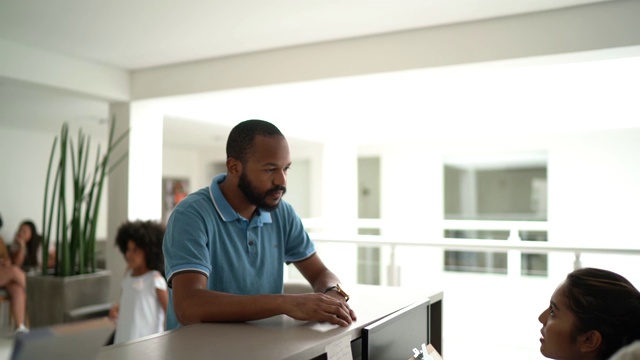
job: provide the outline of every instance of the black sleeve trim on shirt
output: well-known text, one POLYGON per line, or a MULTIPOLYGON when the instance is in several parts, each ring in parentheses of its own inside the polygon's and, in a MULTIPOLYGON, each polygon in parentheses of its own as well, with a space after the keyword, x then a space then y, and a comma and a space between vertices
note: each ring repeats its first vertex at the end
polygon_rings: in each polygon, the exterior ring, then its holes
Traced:
POLYGON ((201 270, 197 269, 185 268, 187 269, 183 269, 173 272, 169 278, 167 278, 167 283, 169 288, 172 288, 172 279, 177 275, 184 273, 194 273, 203 274, 207 279, 209 274, 201 270))
POLYGON ((284 262, 287 264, 285 265, 290 265, 292 263, 298 263, 306 260, 310 258, 315 255, 316 255, 316 251, 314 251, 308 256, 304 258, 297 260, 284 262))

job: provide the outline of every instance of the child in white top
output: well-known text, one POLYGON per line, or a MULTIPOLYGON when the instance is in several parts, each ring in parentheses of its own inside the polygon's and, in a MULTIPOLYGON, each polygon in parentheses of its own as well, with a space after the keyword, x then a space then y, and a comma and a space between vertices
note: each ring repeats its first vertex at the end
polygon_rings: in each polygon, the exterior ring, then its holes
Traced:
POLYGON ((117 322, 114 343, 120 343, 164 331, 164 322, 168 299, 167 284, 163 275, 164 263, 162 252, 162 242, 165 230, 161 224, 151 221, 135 221, 122 224, 116 238, 116 243, 126 259, 127 265, 127 271, 121 285, 122 292, 120 302, 112 307, 109 316, 117 322))

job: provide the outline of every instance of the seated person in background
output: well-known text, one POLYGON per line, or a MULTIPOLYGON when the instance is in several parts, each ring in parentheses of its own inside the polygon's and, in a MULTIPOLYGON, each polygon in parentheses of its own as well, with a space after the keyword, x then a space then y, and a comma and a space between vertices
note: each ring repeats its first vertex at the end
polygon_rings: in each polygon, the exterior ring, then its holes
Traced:
MULTIPOLYGON (((13 265, 12 263, 10 254, 2 236, 0 236, 0 266, 8 266, 13 265)), ((2 225, 2 220, 0 218, 0 229, 2 225)))
MULTIPOLYGON (((3 239, 0 236, 0 286, 6 290, 10 298, 11 311, 16 325, 16 333, 28 332, 28 330, 25 325, 26 297, 26 274, 21 268, 13 263, 9 252, 3 239)), ((2 219, 0 216, 0 229, 2 226, 2 219)))
MULTIPOLYGON (((10 259, 10 255, 6 246, 6 244, 3 237, 0 234, 0 259, 4 260, 6 259, 10 259)), ((0 215, 0 229, 2 228, 3 224, 3 220, 1 214, 0 215)))
POLYGON ((231 130, 227 143, 227 173, 214 177, 210 186, 190 194, 177 205, 169 218, 163 246, 170 294, 167 322, 167 329, 200 322, 223 322, 255 320, 283 314, 298 320, 323 321, 346 327, 356 319, 355 314, 347 304, 348 297, 339 285, 339 279, 323 264, 293 207, 281 199, 286 191, 286 176, 291 164, 288 143, 277 127, 268 122, 260 120, 247 120, 237 125, 231 130), (283 263, 293 263, 313 287, 315 293, 299 294, 283 294, 283 263))
POLYGON ((606 270, 591 268, 583 268, 574 271, 560 284, 551 297, 550 306, 539 317, 539 321, 543 324, 540 351, 546 357, 554 359, 586 359, 604 360, 609 359, 616 351, 640 338, 640 292, 625 278, 615 273, 606 270))
MULTIPOLYGON (((13 264, 20 267, 26 272, 37 272, 41 270, 42 254, 42 237, 37 232, 36 226, 33 221, 27 220, 21 223, 15 236, 14 241, 10 248, 11 255, 13 264)), ((55 262, 55 249, 50 249, 49 254, 48 267, 51 268, 55 262)))
POLYGON ((119 228, 116 238, 116 244, 124 256, 127 263, 127 271, 121 285, 121 295, 120 302, 112 307, 109 317, 117 322, 114 343, 120 343, 164 331, 165 323, 165 315, 168 301, 167 286, 164 276, 164 263, 162 251, 162 243, 165 230, 161 224, 151 221, 136 221, 123 223, 119 228))

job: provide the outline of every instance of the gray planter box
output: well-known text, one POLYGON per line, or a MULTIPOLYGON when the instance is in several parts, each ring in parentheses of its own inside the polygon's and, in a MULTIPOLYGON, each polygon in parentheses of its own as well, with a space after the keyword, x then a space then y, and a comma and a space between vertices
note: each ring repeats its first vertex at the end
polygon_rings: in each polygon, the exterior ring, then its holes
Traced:
POLYGON ((31 275, 27 275, 27 310, 30 327, 34 328, 63 323, 68 316, 73 310, 89 306, 105 304, 109 302, 109 295, 111 274, 111 270, 100 270, 95 273, 62 277, 31 275))

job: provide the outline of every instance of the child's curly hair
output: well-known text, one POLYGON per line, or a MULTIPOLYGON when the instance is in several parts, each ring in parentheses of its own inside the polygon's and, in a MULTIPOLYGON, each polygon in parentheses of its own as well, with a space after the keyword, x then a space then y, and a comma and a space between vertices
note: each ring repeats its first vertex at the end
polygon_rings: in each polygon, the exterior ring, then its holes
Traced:
POLYGON ((164 259, 162 249, 162 245, 165 229, 163 225, 156 221, 144 221, 139 220, 131 222, 130 221, 123 223, 118 230, 116 238, 116 243, 123 255, 126 253, 129 240, 134 242, 136 246, 144 251, 147 269, 159 271, 164 277, 164 259))

